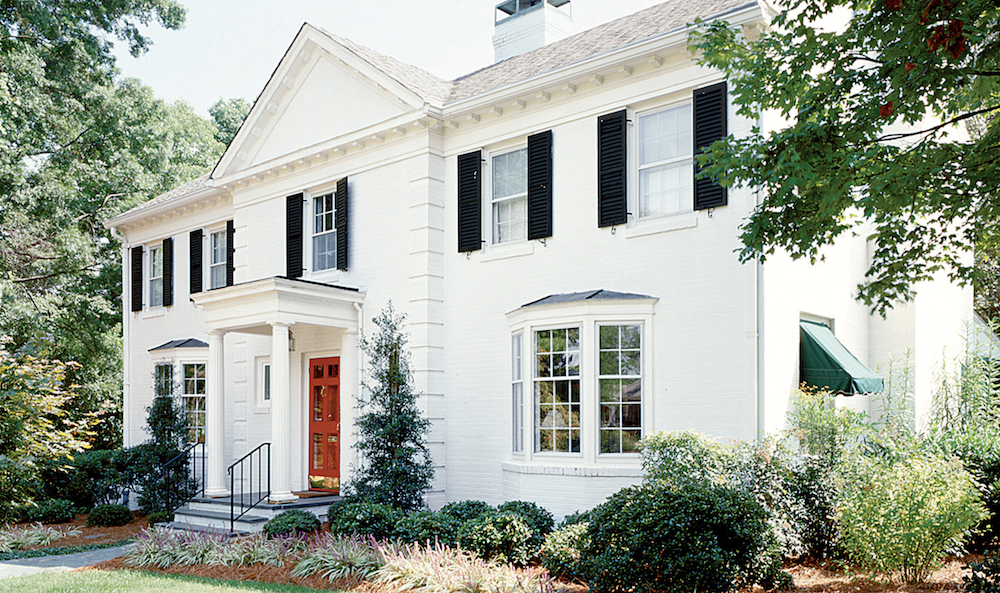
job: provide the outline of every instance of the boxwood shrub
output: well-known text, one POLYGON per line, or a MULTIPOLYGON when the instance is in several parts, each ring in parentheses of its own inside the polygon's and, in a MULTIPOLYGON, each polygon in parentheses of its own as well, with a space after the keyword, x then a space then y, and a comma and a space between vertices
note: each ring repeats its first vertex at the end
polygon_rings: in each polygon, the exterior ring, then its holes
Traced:
POLYGON ((126 506, 118 504, 105 504, 96 506, 88 515, 86 523, 89 526, 97 526, 104 527, 125 525, 133 521, 134 517, 132 513, 126 506))
POLYGON ((69 522, 76 518, 76 510, 75 506, 71 501, 60 499, 51 499, 41 501, 36 506, 27 508, 23 515, 22 519, 32 522, 39 522, 48 524, 69 522))
POLYGON ((535 555, 545 540, 546 536, 553 531, 554 521, 552 513, 532 502, 524 501, 510 501, 499 506, 498 511, 502 513, 507 512, 516 514, 523 518, 532 531, 532 555, 535 555))
POLYGON ((600 591, 630 591, 636 593, 698 591, 702 593, 721 593, 757 583, 769 535, 766 512, 749 494, 727 486, 692 481, 682 489, 660 482, 625 488, 591 511, 587 534, 589 540, 581 553, 580 570, 592 589, 600 591))
POLYGON ((540 552, 541 562, 552 576, 563 579, 582 580, 579 565, 582 550, 585 548, 589 539, 587 522, 577 522, 565 526, 549 534, 546 538, 540 552))
POLYGON ((355 533, 362 535, 368 535, 381 539, 387 539, 393 537, 396 533, 396 524, 403 516, 403 512, 388 505, 362 502, 351 502, 344 504, 333 504, 328 511, 328 518, 331 533, 335 535, 348 535, 355 533))
POLYGON ((269 537, 298 536, 296 535, 314 533, 320 529, 320 521, 313 513, 299 509, 293 509, 282 512, 270 519, 263 527, 263 532, 269 537))
POLYGON ((448 514, 430 511, 420 511, 407 514, 397 521, 395 537, 403 542, 410 543, 414 542, 421 543, 428 542, 433 543, 437 542, 443 545, 453 545, 457 540, 458 531, 462 524, 455 518, 448 514))
POLYGON ((458 533, 458 542, 461 548, 475 552, 483 559, 525 565, 534 556, 533 533, 527 523, 519 514, 492 512, 483 514, 463 524, 458 533))
POLYGON ((151 512, 146 517, 149 525, 153 525, 161 523, 169 523, 173 521, 174 514, 169 512, 151 512))
POLYGON ((495 511, 494 507, 480 500, 466 500, 446 504, 440 511, 457 519, 463 524, 468 521, 474 519, 483 514, 495 511))

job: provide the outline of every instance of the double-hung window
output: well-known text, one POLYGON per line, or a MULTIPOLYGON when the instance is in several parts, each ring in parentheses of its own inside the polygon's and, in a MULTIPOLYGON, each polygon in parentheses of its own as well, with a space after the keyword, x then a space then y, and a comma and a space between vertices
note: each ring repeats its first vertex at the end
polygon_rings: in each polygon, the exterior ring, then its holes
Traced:
POLYGON ((173 363, 157 363, 154 368, 154 395, 158 397, 161 396, 170 396, 174 394, 173 383, 173 363))
POLYGON ((599 366, 598 387, 600 402, 600 453, 637 453, 642 429, 641 349, 641 330, 639 325, 601 325, 599 329, 599 366))
POLYGON ((639 179, 638 210, 640 219, 666 215, 693 210, 693 170, 691 104, 684 104, 638 117, 638 175, 639 179))
POLYGON ((522 356, 522 333, 517 333, 512 336, 511 348, 512 360, 512 378, 513 433, 512 440, 514 453, 522 453, 524 440, 524 408, 522 356))
POLYGON ((184 363, 183 368, 183 392, 184 406, 188 427, 188 442, 195 443, 205 442, 205 431, 206 365, 202 363, 184 363))
POLYGON ((158 307, 163 306, 163 274, 164 270, 163 253, 162 247, 155 247, 150 249, 149 262, 149 299, 150 307, 158 307))
POLYGON ((492 156, 492 188, 491 203, 493 244, 499 244, 527 240, 527 196, 528 192, 527 169, 527 148, 522 148, 492 156))
POLYGON ((225 287, 227 283, 227 232, 225 230, 211 233, 210 238, 210 288, 214 289, 217 288, 225 287))
POLYGON ((534 377, 535 439, 534 452, 579 453, 581 449, 580 337, 580 329, 575 327, 535 330, 534 377))
POLYGON ((337 243, 335 205, 333 193, 313 198, 312 260, 312 271, 318 271, 330 269, 337 267, 337 243))

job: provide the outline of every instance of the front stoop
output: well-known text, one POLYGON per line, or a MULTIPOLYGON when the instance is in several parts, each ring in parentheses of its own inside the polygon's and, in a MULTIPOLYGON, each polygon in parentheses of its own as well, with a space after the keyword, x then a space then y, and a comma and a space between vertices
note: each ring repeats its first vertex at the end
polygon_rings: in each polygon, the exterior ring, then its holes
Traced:
MULTIPOLYGON (((190 501, 175 511, 173 522, 165 526, 171 529, 206 532, 220 532, 229 533, 231 497, 212 498, 198 497, 190 501)), ((327 508, 333 501, 341 500, 339 495, 308 497, 287 503, 273 504, 265 502, 260 503, 234 522, 233 529, 235 534, 247 534, 260 532, 268 520, 286 510, 299 509, 314 513, 322 521, 326 520, 327 508)), ((247 501, 258 499, 260 495, 247 495, 243 498, 247 501)), ((236 512, 241 512, 237 505, 236 512)))

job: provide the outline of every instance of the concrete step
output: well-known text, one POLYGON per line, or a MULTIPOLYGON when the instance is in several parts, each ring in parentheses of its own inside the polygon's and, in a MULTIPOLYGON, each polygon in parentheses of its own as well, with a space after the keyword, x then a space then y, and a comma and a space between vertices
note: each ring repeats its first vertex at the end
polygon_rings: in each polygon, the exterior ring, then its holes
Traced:
POLYGON ((191 523, 176 520, 169 523, 158 524, 157 529, 167 529, 181 531, 186 531, 202 533, 220 533, 224 535, 231 536, 249 535, 252 533, 248 531, 235 530, 231 533, 228 529, 228 526, 224 529, 191 524, 191 523))
MULTIPOLYGON (((175 511, 175 516, 196 517, 226 521, 230 521, 231 515, 228 511, 224 512, 191 508, 186 505, 180 508, 175 511)), ((267 517, 252 515, 248 513, 236 520, 245 523, 260 523, 269 521, 267 517)))

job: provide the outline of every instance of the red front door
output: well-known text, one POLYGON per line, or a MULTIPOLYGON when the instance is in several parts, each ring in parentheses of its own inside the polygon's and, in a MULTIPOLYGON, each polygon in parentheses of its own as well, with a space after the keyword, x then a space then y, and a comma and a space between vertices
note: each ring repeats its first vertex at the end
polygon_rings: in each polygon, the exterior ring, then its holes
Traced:
POLYGON ((310 455, 309 487, 313 490, 321 490, 339 492, 340 434, 339 357, 310 359, 309 377, 310 411, 309 431, 310 455))

